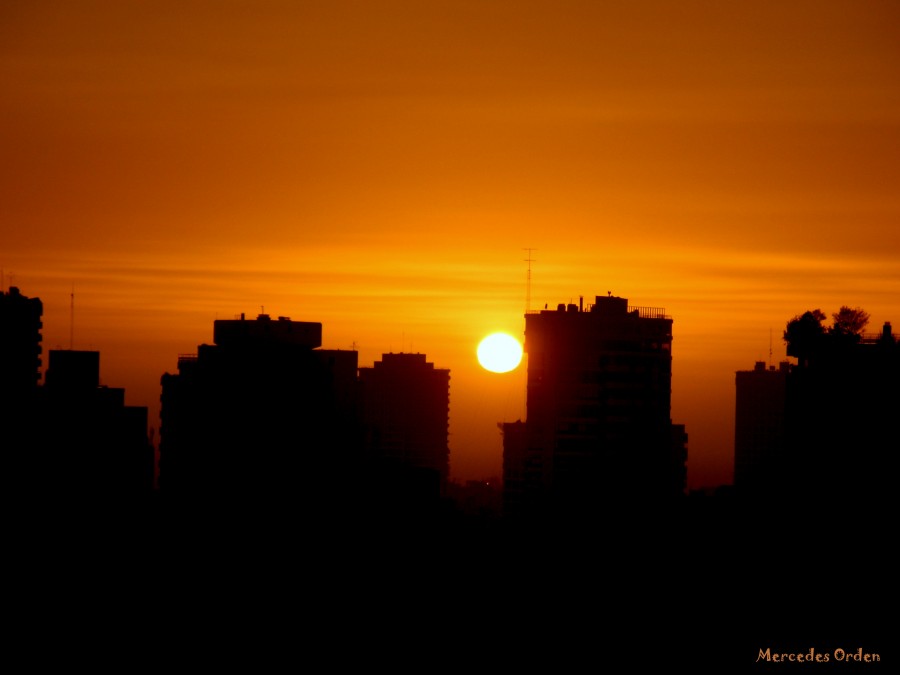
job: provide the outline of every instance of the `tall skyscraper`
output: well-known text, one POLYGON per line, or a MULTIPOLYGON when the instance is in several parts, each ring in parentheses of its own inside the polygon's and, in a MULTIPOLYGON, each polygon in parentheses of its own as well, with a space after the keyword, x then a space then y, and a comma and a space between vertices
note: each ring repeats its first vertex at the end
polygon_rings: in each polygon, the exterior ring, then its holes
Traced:
POLYGON ((509 513, 539 513, 557 516, 588 515, 615 502, 625 501, 634 503, 671 498, 684 494, 685 484, 686 433, 682 427, 674 428, 670 417, 672 320, 661 308, 630 307, 626 298, 597 296, 594 304, 559 304, 556 309, 526 313, 525 350, 528 356, 527 415, 524 437, 513 428, 504 428, 505 453, 521 467, 505 466, 505 476, 517 475, 516 492, 504 496, 509 513))
POLYGON ((445 490, 449 474, 449 370, 436 368, 422 353, 387 353, 372 368, 359 368, 366 453, 378 476, 394 484, 395 489, 412 488, 424 497, 438 498, 445 490))
POLYGON ((178 373, 162 375, 159 482, 162 493, 190 499, 212 497, 226 500, 303 499, 320 504, 325 500, 342 501, 348 475, 359 453, 357 414, 357 351, 321 350, 322 324, 260 314, 256 319, 215 320, 212 345, 200 344, 197 353, 178 357, 178 373))

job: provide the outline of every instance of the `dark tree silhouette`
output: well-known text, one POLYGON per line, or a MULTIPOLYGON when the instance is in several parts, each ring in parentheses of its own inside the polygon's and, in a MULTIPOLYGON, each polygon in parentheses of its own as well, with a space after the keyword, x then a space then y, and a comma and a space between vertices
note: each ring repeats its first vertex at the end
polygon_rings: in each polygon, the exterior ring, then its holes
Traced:
POLYGON ((787 355, 796 357, 802 363, 806 362, 824 333, 825 329, 822 323, 826 318, 825 314, 819 309, 815 309, 796 316, 787 323, 783 336, 785 342, 787 346, 787 355))
POLYGON ((833 324, 829 331, 833 334, 849 336, 858 336, 864 330, 871 316, 860 307, 852 308, 845 305, 840 308, 838 312, 832 314, 833 324))

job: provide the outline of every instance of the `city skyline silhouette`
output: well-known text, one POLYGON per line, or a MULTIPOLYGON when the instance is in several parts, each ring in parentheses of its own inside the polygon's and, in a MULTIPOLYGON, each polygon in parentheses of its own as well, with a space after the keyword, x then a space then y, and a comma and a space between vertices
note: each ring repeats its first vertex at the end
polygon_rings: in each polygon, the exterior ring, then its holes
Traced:
MULTIPOLYGON (((900 165, 899 3, 878 0, 704 2, 547 0, 330 2, 11 0, 0 9, 0 148, 0 287, 42 302, 42 369, 40 405, 104 405, 92 422, 132 430, 145 412, 153 446, 165 446, 161 377, 187 384, 192 361, 225 358, 216 346, 215 324, 266 315, 322 325, 320 350, 334 352, 334 363, 299 354, 292 367, 325 387, 354 367, 384 370, 384 355, 417 355, 450 376, 446 476, 439 442, 427 454, 460 518, 441 512, 449 565, 421 584, 419 609, 450 597, 470 606, 487 650, 500 662, 505 652, 494 625, 520 628, 510 652, 521 656, 556 616, 556 654, 580 644, 579 668, 604 666, 600 655, 617 651, 601 626, 610 615, 640 643, 637 654, 666 651, 654 637, 680 625, 686 657, 658 668, 667 673, 688 663, 687 654, 712 649, 759 672, 757 649, 872 649, 864 623, 884 596, 889 518, 854 500, 824 498, 877 468, 877 451, 845 467, 847 445, 894 449, 892 397, 872 397, 885 383, 860 373, 893 372, 873 350, 885 324, 900 327, 900 231, 896 166, 900 165), (588 308, 598 298, 624 298, 635 308, 664 307, 672 322, 670 399, 660 395, 644 443, 660 459, 664 427, 674 471, 686 453, 685 497, 673 511, 610 504, 602 526, 567 534, 546 528, 505 531, 490 520, 504 476, 504 443, 523 438, 534 456, 571 463, 571 485, 598 469, 578 462, 580 443, 615 436, 613 429, 568 416, 566 431, 535 436, 529 425, 529 353, 510 373, 490 373, 478 363, 476 348, 484 336, 503 331, 523 341, 531 320, 562 305, 588 308), (795 317, 824 315, 824 332, 844 305, 870 314, 857 351, 823 345, 815 356, 790 354, 782 335, 795 317), (741 488, 740 470, 771 466, 759 440, 765 434, 791 454, 789 484, 807 479, 798 468, 823 458, 815 483, 830 488, 805 500, 775 499, 768 487, 741 488), (467 597, 435 583, 478 569, 492 580, 467 597), (748 614, 763 618, 717 651, 701 629, 749 623, 748 614), (609 588, 634 592, 634 600, 579 620, 590 609, 608 607, 609 588), (510 610, 495 623, 487 597, 510 610), (83 384, 50 392, 56 376, 83 384), (531 611, 536 595, 560 604, 531 611), (546 448, 561 440, 569 448, 557 457, 546 448), (852 417, 864 427, 859 434, 840 424, 852 417), (647 622, 671 608, 656 630, 647 622)), ((260 571, 275 558, 285 564, 271 595, 290 587, 291 572, 317 559, 358 563, 329 589, 353 588, 346 605, 360 611, 372 575, 366 561, 393 557, 396 583, 444 556, 400 555, 416 537, 379 537, 377 528, 358 527, 342 541, 367 541, 344 557, 295 522, 199 512, 180 523, 176 507, 148 526, 161 551, 144 551, 173 581, 196 580, 228 559, 233 579, 268 578, 241 570, 238 552, 258 551, 260 571)), ((594 380, 569 392, 584 410, 613 406, 614 356, 597 353, 597 368, 568 372, 594 380)), ((370 427, 357 437, 363 448, 392 456, 378 468, 399 486, 404 479, 394 460, 418 453, 370 427)), ((290 393, 319 412, 303 419, 312 428, 338 411, 300 391, 290 393)), ((71 415, 52 431, 57 441, 89 433, 71 415)), ((101 474, 74 461, 69 468, 102 484, 101 474)), ((384 407, 380 424, 392 426, 397 418, 384 407)), ((193 383, 216 393, 206 375, 193 383)), ((447 628, 453 645, 469 639, 447 628)), ((373 606, 390 607, 386 589, 373 606)), ((389 624, 373 609, 370 623, 389 624)))
MULTIPOLYGON (((761 327, 753 332, 765 340, 765 349, 745 353, 747 359, 725 354, 719 361, 721 370, 704 363, 702 381, 696 381, 697 374, 685 378, 685 357, 680 358, 684 338, 680 331, 683 322, 675 316, 677 336, 673 346, 674 357, 672 397, 673 415, 694 431, 691 440, 692 471, 688 472, 688 490, 710 490, 733 483, 734 409, 734 374, 761 360, 770 366, 793 358, 787 356, 785 343, 781 336, 786 318, 801 311, 796 307, 790 309, 768 330, 761 327), (710 449, 710 436, 716 439, 715 451, 710 449), (703 382, 711 382, 708 390, 702 387, 703 382), (711 409, 704 408, 701 403, 710 403, 711 409)), ((476 333, 468 344, 458 344, 450 354, 457 354, 456 359, 442 364, 455 372, 454 392, 459 395, 451 396, 451 478, 459 482, 497 480, 502 474, 502 438, 496 431, 496 423, 524 417, 525 411, 527 355, 514 371, 502 374, 488 373, 478 364, 475 349, 482 334, 476 333)), ((65 341, 45 337, 44 349, 64 349, 70 334, 75 334, 75 349, 101 350, 104 355, 100 376, 102 383, 125 388, 128 405, 146 406, 151 427, 158 431, 159 407, 158 375, 177 367, 177 355, 194 351, 197 344, 210 341, 213 318, 191 343, 171 344, 169 353, 159 353, 160 345, 145 346, 140 359, 129 358, 131 353, 147 344, 142 337, 133 345, 112 337, 113 352, 94 343, 83 344, 78 336, 97 331, 83 325, 97 309, 85 308, 75 288, 75 323, 82 327, 72 329, 72 291, 67 292, 64 315, 56 312, 56 320, 45 320, 44 336, 66 336, 65 341), (151 364, 159 364, 160 372, 151 371, 151 364), (135 378, 134 370, 144 374, 135 378)), ((388 349, 377 353, 352 343, 334 345, 328 322, 324 321, 323 339, 327 348, 358 351, 360 365, 369 353, 369 363, 374 363, 382 353, 426 351, 439 361, 447 346, 439 339, 434 350, 429 343, 408 344, 407 349, 388 349)), ((524 335, 524 319, 520 330, 507 323, 504 328, 522 342, 524 335)), ((890 316, 873 315, 871 328, 876 331, 890 316)), ((171 323, 160 317, 157 326, 171 328, 171 323)), ((338 318, 340 324, 353 323, 348 317, 338 318)), ((319 319, 304 313, 300 315, 309 320, 319 319)), ((362 330, 350 330, 360 339, 362 330)), ((815 301, 810 306, 829 306, 815 301)), ((236 316, 239 312, 233 311, 225 316, 236 316)))
POLYGON ((300 497, 305 492, 320 494, 315 483, 337 481, 342 493, 370 500, 397 495, 397 513, 436 507, 442 499, 455 510, 482 493, 479 509, 491 519, 516 519, 530 512, 540 520, 552 513, 600 513, 614 503, 653 504, 705 493, 758 503, 809 502, 827 508, 859 502, 886 503, 893 499, 889 469, 892 411, 900 407, 900 345, 889 321, 879 333, 865 332, 871 316, 861 307, 841 306, 828 326, 822 310, 805 311, 786 322, 782 337, 796 364, 784 359, 777 368, 759 360, 752 371, 736 371, 734 460, 736 481, 711 491, 688 491, 690 431, 671 418, 673 318, 661 307, 637 307, 612 294, 524 314, 528 402, 525 418, 496 421, 503 443, 502 478, 463 482, 451 480, 449 431, 452 371, 438 368, 421 353, 386 353, 371 366, 359 366, 358 351, 322 349, 323 324, 264 314, 214 322, 213 341, 178 357, 178 370, 161 374, 159 426, 152 425, 145 407, 125 406, 125 390, 100 384, 100 351, 42 349, 42 302, 13 287, 2 295, 4 440, 7 455, 19 461, 22 484, 49 497, 57 492, 73 497, 120 492, 142 498, 155 491, 186 501, 300 497), (404 505, 404 494, 427 500, 404 505), (85 454, 69 447, 84 442, 85 454))

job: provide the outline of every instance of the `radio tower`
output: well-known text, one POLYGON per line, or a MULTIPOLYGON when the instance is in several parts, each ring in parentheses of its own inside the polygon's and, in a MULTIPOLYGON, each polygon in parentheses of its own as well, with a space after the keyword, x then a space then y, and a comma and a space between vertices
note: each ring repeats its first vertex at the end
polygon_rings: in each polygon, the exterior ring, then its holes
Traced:
POLYGON ((70 297, 70 344, 69 349, 72 350, 74 349, 74 284, 73 282, 70 297))
POLYGON ((525 260, 528 264, 527 271, 526 294, 526 307, 525 309, 526 313, 530 311, 531 293, 531 263, 536 262, 531 256, 532 252, 537 249, 529 248, 524 248, 528 252, 528 256, 525 260))

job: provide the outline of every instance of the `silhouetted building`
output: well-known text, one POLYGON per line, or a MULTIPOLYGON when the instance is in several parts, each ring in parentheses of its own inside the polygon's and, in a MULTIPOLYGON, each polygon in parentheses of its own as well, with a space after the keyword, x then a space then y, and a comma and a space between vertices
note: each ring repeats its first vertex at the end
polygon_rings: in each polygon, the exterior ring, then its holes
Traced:
POLYGON ((787 362, 780 363, 777 369, 773 366, 767 368, 765 362, 758 361, 753 370, 736 372, 735 426, 734 449, 734 488, 741 495, 766 495, 771 493, 783 472, 785 433, 785 403, 787 380, 791 365, 787 362))
POLYGON ((214 322, 214 345, 201 344, 196 354, 178 356, 178 373, 162 375, 159 485, 162 493, 189 499, 263 500, 282 499, 302 500, 317 507, 342 503, 356 488, 349 483, 359 456, 357 377, 358 355, 356 351, 320 350, 322 329, 321 323, 291 321, 287 316, 274 320, 262 313, 255 319, 218 320, 214 322))
POLYGON ((52 350, 51 359, 46 375, 46 386, 55 391, 88 391, 96 389, 100 386, 99 372, 100 368, 100 351, 62 350, 52 350))
POLYGON ((504 425, 504 454, 510 465, 504 467, 504 478, 516 478, 507 485, 504 506, 511 512, 573 515, 589 515, 617 500, 635 503, 683 496, 685 490, 687 437, 683 426, 673 427, 670 416, 672 319, 660 308, 629 307, 625 298, 598 296, 594 305, 560 304, 557 309, 526 313, 525 350, 528 356, 528 390, 524 450, 521 429, 504 425))
POLYGON ((18 287, 11 287, 8 292, 0 291, 0 400, 9 401, 34 392, 38 386, 41 378, 42 304, 40 298, 29 298, 22 295, 18 287))
POLYGON ((877 499, 896 498, 895 476, 892 468, 900 443, 896 420, 900 406, 900 346, 888 322, 879 334, 822 334, 813 340, 800 363, 792 367, 787 377, 785 407, 785 453, 784 490, 787 495, 818 503, 852 503, 877 499))
POLYGON ((26 298, 15 287, 0 295, 0 440, 5 488, 23 498, 46 504, 74 503, 115 497, 121 499, 141 498, 148 495, 152 486, 152 449, 147 436, 147 408, 124 406, 124 390, 101 387, 99 383, 99 351, 51 350, 44 386, 39 386, 41 361, 42 302, 36 298, 26 298))
POLYGON ((39 298, 29 298, 21 294, 17 287, 11 287, 8 292, 0 291, 0 460, 4 477, 4 486, 8 488, 28 490, 23 484, 31 474, 28 467, 37 442, 36 435, 39 428, 36 414, 41 377, 42 303, 39 298))
POLYGON ((434 364, 426 361, 426 355, 414 353, 387 353, 370 368, 364 367, 359 369, 367 465, 372 468, 374 480, 403 501, 406 491, 412 491, 407 497, 414 502, 425 500, 435 503, 445 492, 449 474, 449 370, 435 368, 434 364))
POLYGON ((148 409, 144 406, 125 406, 125 389, 100 386, 100 355, 99 351, 50 350, 48 367, 39 410, 40 429, 36 430, 40 441, 40 451, 35 460, 39 467, 40 480, 55 493, 71 496, 77 499, 93 499, 106 496, 125 498, 144 497, 152 490, 153 474, 153 449, 148 438, 148 409))

